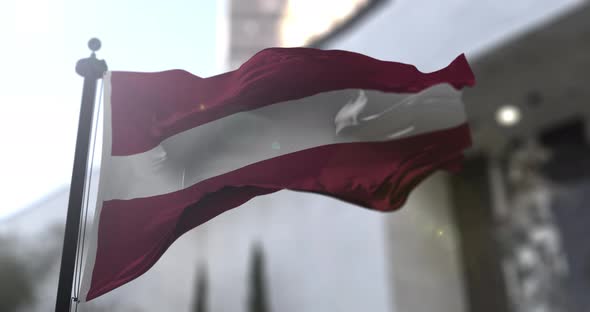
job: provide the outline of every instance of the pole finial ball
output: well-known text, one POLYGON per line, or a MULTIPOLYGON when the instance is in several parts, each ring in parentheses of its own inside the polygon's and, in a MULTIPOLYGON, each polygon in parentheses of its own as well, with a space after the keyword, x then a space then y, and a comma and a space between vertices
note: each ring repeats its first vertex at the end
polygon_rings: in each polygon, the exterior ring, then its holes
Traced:
POLYGON ((95 38, 93 38, 89 40, 88 45, 89 49, 93 51, 94 52, 98 51, 101 47, 101 43, 99 39, 95 38))

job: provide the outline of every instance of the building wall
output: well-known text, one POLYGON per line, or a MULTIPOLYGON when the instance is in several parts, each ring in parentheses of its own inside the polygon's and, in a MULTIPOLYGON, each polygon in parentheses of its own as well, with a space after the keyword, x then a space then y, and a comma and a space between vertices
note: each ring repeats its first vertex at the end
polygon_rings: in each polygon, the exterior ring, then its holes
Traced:
POLYGON ((438 173, 428 179, 413 192, 411 197, 402 210, 386 217, 385 221, 387 229, 386 236, 387 261, 390 268, 390 275, 393 283, 392 294, 395 298, 395 311, 400 312, 430 311, 445 312, 457 312, 466 311, 463 275, 460 254, 460 244, 453 214, 452 202, 450 196, 449 177, 447 173, 438 173))
POLYGON ((383 247, 383 214, 356 207, 333 199, 317 195, 285 191, 257 198, 242 206, 218 217, 204 226, 207 232, 207 265, 211 282, 211 311, 245 311, 249 288, 248 277, 253 246, 260 244, 264 253, 266 265, 265 272, 270 311, 390 311, 390 287, 386 272, 386 256, 383 247))
POLYGON ((473 3, 461 1, 401 0, 391 0, 356 28, 329 42, 328 48, 336 48, 360 52, 380 59, 393 60, 414 64, 422 71, 432 71, 446 65, 460 53, 466 53, 470 61, 482 53, 548 19, 575 9, 585 1, 579 0, 554 1, 550 0, 523 0, 516 2, 508 0, 503 0, 473 3))
POLYGON ((288 0, 228 0, 229 20, 228 35, 229 65, 230 69, 234 69, 238 67, 257 52, 264 48, 280 45, 280 24, 282 15, 288 0))

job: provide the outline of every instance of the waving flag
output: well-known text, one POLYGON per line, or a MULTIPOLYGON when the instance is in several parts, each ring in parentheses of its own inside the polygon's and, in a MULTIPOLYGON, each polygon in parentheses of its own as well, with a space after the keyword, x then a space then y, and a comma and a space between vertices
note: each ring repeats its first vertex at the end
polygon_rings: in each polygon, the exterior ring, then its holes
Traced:
POLYGON ((464 56, 460 56, 444 69, 430 73, 422 73, 411 65, 377 60, 363 55, 344 51, 328 51, 304 48, 271 48, 260 52, 235 71, 208 78, 201 78, 180 70, 152 73, 110 72, 105 76, 103 153, 98 200, 83 286, 88 301, 134 279, 149 269, 179 236, 206 221, 255 197, 285 189, 326 195, 367 208, 382 211, 391 211, 399 208, 417 184, 437 169, 458 170, 463 150, 470 145, 470 134, 461 100, 461 88, 474 85, 474 77, 464 56))

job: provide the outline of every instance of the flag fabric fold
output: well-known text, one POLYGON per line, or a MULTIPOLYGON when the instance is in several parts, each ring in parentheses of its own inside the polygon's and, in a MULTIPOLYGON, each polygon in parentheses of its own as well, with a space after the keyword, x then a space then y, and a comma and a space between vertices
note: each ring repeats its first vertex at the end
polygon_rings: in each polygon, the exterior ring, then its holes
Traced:
POLYGON ((180 70, 153 73, 109 72, 105 76, 103 150, 98 198, 82 286, 83 299, 91 300, 138 277, 149 269, 175 240, 187 231, 255 197, 285 189, 325 195, 373 210, 392 211, 401 207, 414 186, 438 169, 459 170, 464 150, 472 143, 461 100, 461 89, 475 84, 475 79, 464 55, 457 57, 449 66, 431 73, 422 73, 412 65, 378 60, 353 52, 304 48, 271 48, 259 52, 235 71, 208 78, 201 78, 180 70))

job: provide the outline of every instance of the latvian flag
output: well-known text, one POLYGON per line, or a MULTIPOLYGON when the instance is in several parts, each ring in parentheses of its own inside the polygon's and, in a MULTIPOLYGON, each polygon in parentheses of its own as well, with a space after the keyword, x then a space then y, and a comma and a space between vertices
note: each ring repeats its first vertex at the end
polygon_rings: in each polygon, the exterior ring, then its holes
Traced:
POLYGON ((201 78, 181 70, 152 73, 108 72, 105 76, 103 150, 98 199, 82 288, 83 299, 91 300, 136 278, 148 270, 174 241, 186 232, 228 210, 239 206, 254 197, 285 189, 324 195, 373 210, 392 211, 401 207, 416 184, 438 169, 459 170, 463 152, 470 144, 470 134, 461 100, 461 88, 474 85, 475 78, 463 54, 446 67, 433 73, 422 73, 411 65, 378 60, 352 52, 303 48, 271 48, 259 52, 235 71, 208 78, 201 78))

